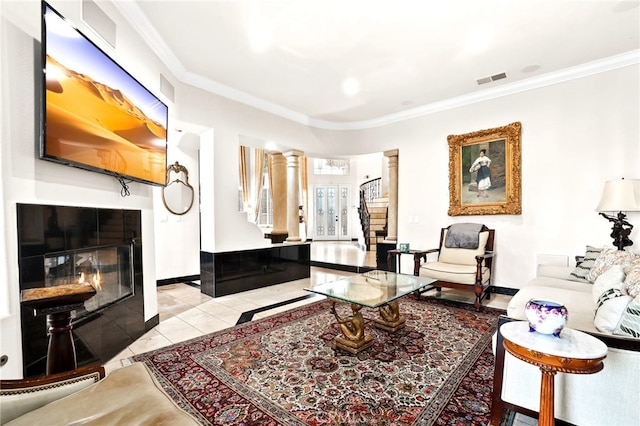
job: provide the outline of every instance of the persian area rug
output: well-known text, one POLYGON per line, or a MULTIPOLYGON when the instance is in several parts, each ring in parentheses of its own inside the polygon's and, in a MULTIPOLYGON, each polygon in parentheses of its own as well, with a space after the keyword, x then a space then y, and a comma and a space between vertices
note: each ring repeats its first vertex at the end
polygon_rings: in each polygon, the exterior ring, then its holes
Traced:
MULTIPOLYGON (((416 300, 411 296, 400 300, 401 313, 408 319, 405 328, 393 333, 373 328, 373 320, 378 310, 363 308, 367 332, 375 337, 374 345, 356 356, 332 348, 332 339, 341 332, 325 300, 131 358, 146 363, 169 395, 185 410, 205 424, 222 425, 489 425, 494 359, 491 349, 491 338, 497 327, 497 318, 502 311, 484 308, 478 313, 472 307, 438 300, 416 300)), ((346 316, 350 311, 347 304, 337 304, 339 315, 346 316)))

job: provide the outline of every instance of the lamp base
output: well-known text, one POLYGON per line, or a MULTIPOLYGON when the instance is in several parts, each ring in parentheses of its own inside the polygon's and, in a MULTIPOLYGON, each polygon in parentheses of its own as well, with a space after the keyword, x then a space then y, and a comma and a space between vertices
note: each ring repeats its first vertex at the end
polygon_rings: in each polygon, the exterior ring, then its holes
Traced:
POLYGON ((615 216, 610 216, 603 213, 598 213, 604 217, 608 220, 613 223, 612 233, 610 235, 613 239, 613 245, 619 250, 623 250, 625 247, 633 245, 633 243, 629 238, 629 236, 633 227, 626 219, 626 214, 620 212, 615 216))

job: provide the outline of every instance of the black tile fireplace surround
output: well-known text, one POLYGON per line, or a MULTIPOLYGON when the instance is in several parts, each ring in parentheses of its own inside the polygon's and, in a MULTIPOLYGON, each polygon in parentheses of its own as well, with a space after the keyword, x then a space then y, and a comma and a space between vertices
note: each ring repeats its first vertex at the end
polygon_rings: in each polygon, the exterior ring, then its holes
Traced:
MULTIPOLYGON (((26 204, 17 204, 19 269, 19 285, 21 290, 45 286, 45 259, 53 253, 62 254, 70 252, 73 259, 81 249, 109 248, 118 245, 129 245, 132 249, 132 265, 124 265, 133 270, 133 294, 125 294, 107 306, 85 313, 74 320, 72 332, 79 366, 96 363, 105 363, 158 323, 158 315, 145 324, 144 315, 142 257, 141 212, 137 210, 103 209, 97 208, 26 204)), ((32 309, 21 306, 22 343, 24 376, 28 377, 45 374, 48 341, 46 315, 35 315, 32 309)))

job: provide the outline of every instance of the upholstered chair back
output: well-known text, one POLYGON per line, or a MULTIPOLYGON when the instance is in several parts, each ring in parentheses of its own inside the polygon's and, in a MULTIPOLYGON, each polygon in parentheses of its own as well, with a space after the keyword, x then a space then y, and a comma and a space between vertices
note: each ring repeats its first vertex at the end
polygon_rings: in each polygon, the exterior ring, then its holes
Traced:
POLYGON ((475 266, 477 262, 475 257, 484 255, 489 237, 489 231, 480 232, 479 237, 478 249, 450 248, 445 247, 447 229, 443 229, 441 240, 441 244, 439 257, 438 261, 445 263, 475 266))

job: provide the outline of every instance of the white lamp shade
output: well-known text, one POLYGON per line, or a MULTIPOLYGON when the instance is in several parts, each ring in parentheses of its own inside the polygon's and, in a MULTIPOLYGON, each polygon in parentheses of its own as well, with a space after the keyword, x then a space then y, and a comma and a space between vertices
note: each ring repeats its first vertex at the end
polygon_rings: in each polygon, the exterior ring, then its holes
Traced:
POLYGON ((640 211, 640 180, 627 180, 621 179, 617 180, 606 181, 604 189, 601 199, 596 209, 597 212, 611 212, 634 211, 640 211))

